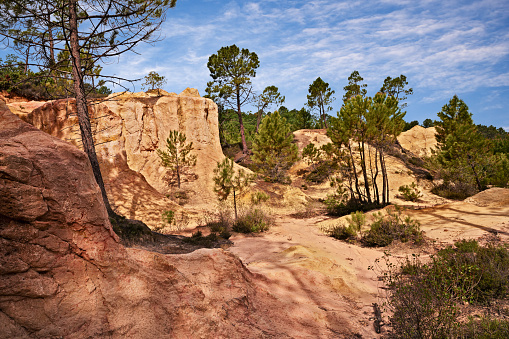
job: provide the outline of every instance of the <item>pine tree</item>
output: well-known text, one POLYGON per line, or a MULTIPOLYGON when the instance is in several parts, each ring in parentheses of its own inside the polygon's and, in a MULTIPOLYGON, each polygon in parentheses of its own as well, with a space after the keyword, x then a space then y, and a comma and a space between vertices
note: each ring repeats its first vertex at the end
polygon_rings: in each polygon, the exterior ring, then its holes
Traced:
POLYGON ((467 105, 455 95, 447 104, 443 106, 442 111, 437 114, 440 119, 435 125, 438 148, 435 159, 441 167, 441 173, 446 181, 454 184, 469 185, 476 187, 480 191, 486 187, 484 183, 491 160, 490 147, 489 142, 478 133, 467 105))
POLYGON ((246 155, 249 151, 247 145, 241 107, 253 101, 254 97, 251 80, 256 76, 256 70, 259 66, 259 62, 257 54, 246 49, 240 49, 235 44, 227 47, 222 47, 217 53, 210 56, 207 65, 213 80, 207 83, 206 93, 206 97, 214 100, 218 105, 234 109, 238 116, 243 152, 246 155))
POLYGON ((226 158, 221 162, 218 162, 215 170, 214 168, 214 190, 220 201, 225 201, 233 192, 234 203, 235 219, 237 220, 238 216, 237 214, 236 193, 240 192, 250 184, 252 180, 252 177, 244 171, 239 171, 235 172, 233 160, 226 158))
POLYGON ((169 136, 166 141, 166 146, 167 150, 165 151, 158 149, 157 153, 161 159, 163 166, 169 168, 170 171, 176 174, 178 187, 180 190, 181 184, 181 175, 183 170, 196 165, 196 155, 189 155, 193 148, 192 142, 186 144, 186 137, 184 133, 180 133, 177 131, 171 130, 169 136))
POLYGON ((286 171, 298 160, 298 150, 296 144, 293 143, 293 136, 290 131, 290 127, 284 118, 277 111, 263 118, 259 132, 255 137, 253 144, 253 153, 252 160, 254 164, 265 176, 268 181, 275 182, 288 183, 289 179, 286 175, 286 171))
POLYGON ((369 204, 385 205, 389 203, 389 184, 385 159, 386 149, 403 129, 405 113, 400 110, 397 99, 393 97, 389 97, 382 93, 378 93, 374 98, 357 95, 347 100, 338 114, 338 118, 332 120, 331 126, 328 130, 328 134, 337 150, 343 150, 341 159, 342 179, 347 181, 347 187, 350 193, 350 199, 361 204, 369 204), (380 190, 377 183, 378 175, 381 175, 382 183, 382 189, 380 190))
POLYGON ((309 87, 308 91, 309 93, 307 96, 308 101, 307 104, 310 110, 318 110, 319 114, 319 120, 322 128, 327 128, 327 113, 332 109, 331 104, 335 99, 332 95, 336 92, 330 88, 328 83, 324 82, 319 76, 309 87))
POLYGON ((343 101, 346 102, 351 98, 360 95, 363 97, 365 97, 367 93, 367 88, 366 90, 367 84, 362 83, 364 79, 360 76, 359 72, 355 70, 351 74, 348 78, 348 85, 344 87, 345 93, 343 97, 343 101))

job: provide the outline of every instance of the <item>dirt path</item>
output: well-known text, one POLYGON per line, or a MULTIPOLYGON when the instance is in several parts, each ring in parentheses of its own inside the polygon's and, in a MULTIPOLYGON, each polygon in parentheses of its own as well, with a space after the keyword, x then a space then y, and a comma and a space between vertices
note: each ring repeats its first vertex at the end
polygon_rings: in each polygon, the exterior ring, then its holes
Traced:
POLYGON ((375 274, 367 268, 373 264, 375 259, 381 257, 382 251, 363 248, 338 241, 323 234, 317 223, 323 220, 323 216, 309 219, 296 219, 284 216, 278 218, 274 227, 265 234, 253 236, 236 235, 231 239, 235 245, 229 249, 241 259, 252 272, 260 275, 261 284, 277 298, 287 304, 292 304, 295 313, 304 323, 309 321, 309 326, 316 327, 316 338, 328 338, 351 337, 357 335, 370 338, 377 337, 371 318, 373 314, 372 302, 377 302, 377 291, 378 281, 375 274))
MULTIPOLYGON (((229 250, 238 256, 251 271, 259 275, 260 284, 282 302, 290 306, 303 325, 314 328, 317 338, 337 338, 361 336, 365 338, 375 338, 380 336, 374 331, 372 302, 380 302, 377 297, 380 284, 374 271, 368 269, 378 258, 382 257, 384 249, 373 249, 356 246, 326 236, 320 229, 324 225, 330 225, 339 221, 320 216, 306 219, 297 219, 286 216, 277 216, 276 225, 262 235, 236 235, 231 238, 234 244, 229 250)), ((396 246, 390 248, 391 253, 401 257, 418 252, 427 252, 431 247, 451 244, 460 239, 475 239, 485 236, 496 237, 500 241, 509 242, 509 189, 491 189, 462 202, 454 202, 416 210, 409 209, 405 212, 419 221, 429 240, 427 248, 413 248, 406 246, 396 246)))

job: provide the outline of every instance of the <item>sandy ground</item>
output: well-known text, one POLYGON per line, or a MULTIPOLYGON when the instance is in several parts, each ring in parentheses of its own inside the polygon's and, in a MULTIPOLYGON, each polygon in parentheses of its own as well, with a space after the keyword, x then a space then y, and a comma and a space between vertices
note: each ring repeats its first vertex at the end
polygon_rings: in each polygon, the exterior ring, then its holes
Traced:
MULTIPOLYGON (((372 303, 383 301, 377 296, 381 285, 374 271, 367 269, 380 257, 387 248, 374 249, 366 248, 336 240, 325 235, 322 230, 324 226, 343 221, 322 216, 305 219, 297 219, 286 216, 277 216, 276 225, 262 235, 235 235, 230 239, 235 243, 229 250, 238 256, 251 271, 260 275, 262 283, 275 296, 282 301, 295 304, 295 312, 304 319, 314 319, 317 326, 321 324, 330 330, 329 336, 317 333, 317 337, 343 337, 346 329, 350 329, 351 335, 360 335, 365 338, 373 338, 378 336, 374 330, 372 303)), ((419 248, 397 244, 387 249, 395 254, 394 258, 403 258, 413 253, 430 253, 430 250, 451 244, 460 239, 470 239, 489 236, 496 236, 502 241, 509 242, 509 189, 491 189, 461 202, 453 202, 420 209, 418 204, 409 205, 405 212, 420 222, 428 241, 427 245, 419 248)), ((429 201, 420 206, 429 206, 429 201)))

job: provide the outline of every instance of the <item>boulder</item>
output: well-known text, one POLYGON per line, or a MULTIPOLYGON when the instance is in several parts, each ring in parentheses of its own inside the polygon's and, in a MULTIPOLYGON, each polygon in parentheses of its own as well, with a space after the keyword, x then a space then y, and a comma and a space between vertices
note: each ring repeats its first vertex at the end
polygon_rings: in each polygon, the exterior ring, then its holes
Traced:
POLYGON ((403 148, 411 152, 419 157, 431 156, 432 150, 436 148, 437 142, 435 137, 436 131, 434 127, 425 128, 421 126, 417 125, 409 130, 401 133, 397 138, 398 141, 403 148))

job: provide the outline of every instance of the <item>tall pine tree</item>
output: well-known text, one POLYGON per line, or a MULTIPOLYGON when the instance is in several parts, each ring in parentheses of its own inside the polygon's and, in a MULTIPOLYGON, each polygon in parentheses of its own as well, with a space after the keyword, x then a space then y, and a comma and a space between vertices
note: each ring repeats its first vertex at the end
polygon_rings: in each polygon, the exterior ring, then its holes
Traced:
POLYGON ((268 181, 275 182, 288 183, 289 179, 286 175, 286 171, 298 160, 298 150, 297 146, 293 141, 293 136, 290 127, 285 118, 281 117, 278 110, 270 115, 266 116, 262 121, 259 132, 255 137, 253 144, 253 155, 251 158, 255 166, 261 171, 268 181))

